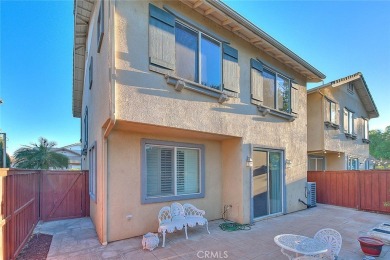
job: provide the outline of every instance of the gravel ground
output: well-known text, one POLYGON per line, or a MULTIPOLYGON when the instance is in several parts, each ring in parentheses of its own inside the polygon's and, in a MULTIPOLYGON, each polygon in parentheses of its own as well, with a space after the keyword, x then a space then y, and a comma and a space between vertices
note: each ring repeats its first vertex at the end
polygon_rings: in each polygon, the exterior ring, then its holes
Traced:
POLYGON ((16 259, 17 260, 45 260, 49 251, 53 236, 52 235, 42 234, 33 234, 16 259))

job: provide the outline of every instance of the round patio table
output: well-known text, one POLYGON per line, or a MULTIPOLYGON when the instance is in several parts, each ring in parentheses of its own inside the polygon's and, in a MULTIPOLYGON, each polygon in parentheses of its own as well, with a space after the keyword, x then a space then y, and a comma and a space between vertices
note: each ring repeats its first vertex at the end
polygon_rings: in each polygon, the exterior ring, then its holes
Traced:
POLYGON ((281 248, 281 252, 290 259, 293 259, 293 257, 284 251, 287 250, 296 253, 296 257, 298 254, 307 255, 319 255, 327 252, 327 245, 315 239, 304 236, 291 234, 283 234, 277 235, 274 239, 275 243, 281 248))

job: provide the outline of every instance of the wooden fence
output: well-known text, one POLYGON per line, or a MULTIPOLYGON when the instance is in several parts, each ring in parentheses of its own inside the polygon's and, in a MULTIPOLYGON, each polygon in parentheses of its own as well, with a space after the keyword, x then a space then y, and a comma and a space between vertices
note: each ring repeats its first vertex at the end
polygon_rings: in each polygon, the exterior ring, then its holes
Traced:
POLYGON ((328 204, 376 212, 385 213, 390 213, 390 171, 378 170, 367 170, 365 171, 326 171, 322 172, 318 171, 309 171, 307 176, 308 182, 316 182, 317 186, 317 202, 320 203, 328 204))
POLYGON ((83 171, 41 171, 40 208, 40 219, 44 221, 81 217, 89 215, 89 205, 88 182, 88 174, 83 171))
POLYGON ((1 206, 0 217, 0 259, 15 259, 27 241, 41 217, 42 209, 51 208, 50 214, 46 216, 45 220, 76 217, 89 216, 88 175, 86 171, 62 171, 58 172, 31 170, 8 169, 2 168, 0 171, 0 202, 1 206), (42 182, 48 176, 56 172, 60 177, 55 177, 56 181, 42 182), (69 185, 69 176, 72 176, 74 181, 70 183, 78 185, 69 185), (49 190, 63 191, 61 192, 45 192, 49 190))

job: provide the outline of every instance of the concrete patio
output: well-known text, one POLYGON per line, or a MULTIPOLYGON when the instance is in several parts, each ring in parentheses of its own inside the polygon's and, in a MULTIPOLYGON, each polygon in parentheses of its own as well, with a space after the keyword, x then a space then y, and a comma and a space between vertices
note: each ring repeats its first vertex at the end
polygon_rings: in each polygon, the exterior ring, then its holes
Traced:
MULTIPOLYGON (((187 241, 183 231, 179 231, 173 234, 168 234, 165 248, 160 247, 150 252, 142 249, 141 243, 142 237, 138 237, 110 243, 104 247, 99 243, 91 220, 87 218, 64 220, 44 223, 37 226, 35 233, 53 234, 53 239, 47 259, 137 259, 196 259, 207 258, 205 252, 211 252, 220 258, 235 259, 287 259, 280 251, 279 247, 273 241, 274 236, 284 233, 298 234, 312 237, 318 230, 327 227, 336 229, 342 234, 343 242, 339 259, 363 259, 364 255, 361 253, 359 244, 357 240, 360 231, 365 231, 381 223, 390 221, 389 215, 385 215, 326 205, 319 205, 314 208, 278 217, 256 222, 249 231, 223 232, 218 226, 223 220, 211 221, 209 225, 211 235, 207 234, 205 227, 190 228, 188 234, 189 238, 187 241)), ((381 255, 378 259, 390 259, 390 246, 384 246, 381 255)))

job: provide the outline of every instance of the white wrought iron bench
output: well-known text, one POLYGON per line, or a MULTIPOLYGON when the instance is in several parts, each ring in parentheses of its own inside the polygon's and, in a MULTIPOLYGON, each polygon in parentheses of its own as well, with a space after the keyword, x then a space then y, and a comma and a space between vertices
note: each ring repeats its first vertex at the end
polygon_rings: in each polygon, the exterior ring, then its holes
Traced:
POLYGON ((203 217, 205 213, 205 210, 200 210, 191 204, 184 204, 184 206, 176 202, 172 203, 171 207, 166 206, 161 209, 158 216, 159 224, 158 232, 163 234, 163 242, 162 247, 165 247, 165 236, 167 232, 172 233, 176 230, 182 230, 184 227, 186 238, 188 240, 187 230, 187 226, 191 227, 195 227, 197 225, 206 225, 207 231, 210 235, 208 228, 208 223, 207 219, 203 217))
POLYGON ((208 227, 208 221, 204 216, 206 211, 198 209, 194 206, 191 204, 184 204, 183 206, 184 208, 185 216, 187 223, 188 226, 190 227, 194 227, 198 224, 199 225, 206 225, 206 228, 209 235, 210 233, 208 227))

